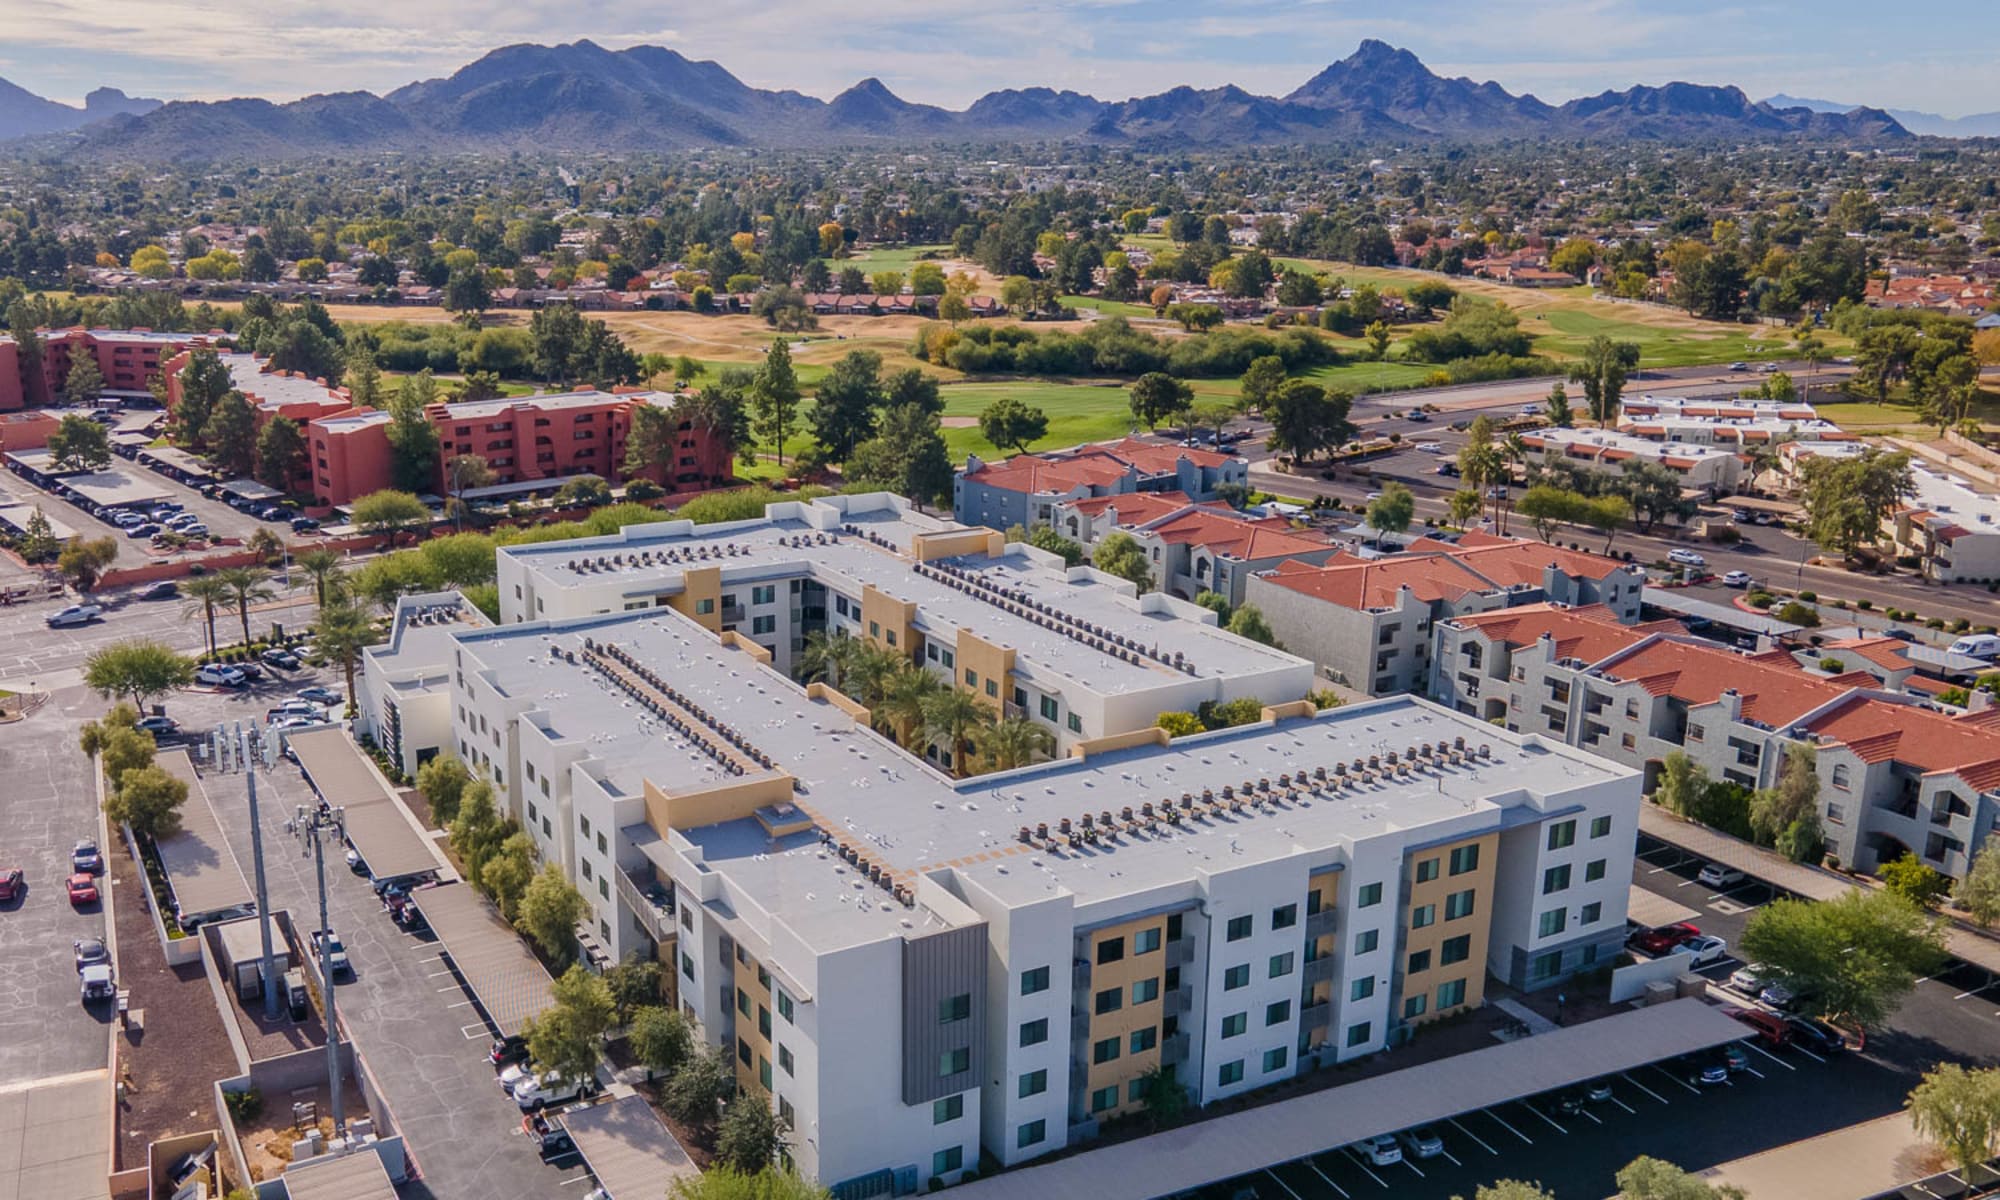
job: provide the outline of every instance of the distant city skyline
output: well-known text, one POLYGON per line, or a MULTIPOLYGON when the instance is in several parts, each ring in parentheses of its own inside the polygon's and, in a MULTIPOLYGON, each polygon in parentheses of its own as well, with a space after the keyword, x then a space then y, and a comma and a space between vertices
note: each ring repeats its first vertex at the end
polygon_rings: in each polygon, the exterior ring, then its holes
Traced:
POLYGON ((632 0, 607 21, 604 9, 553 0, 269 0, 233 6, 223 27, 213 6, 190 0, 0 0, 8 33, 0 48, 0 75, 32 92, 72 104, 100 85, 170 100, 257 96, 282 101, 313 93, 362 90, 384 93, 414 80, 445 75, 500 45, 590 39, 610 48, 653 43, 717 62, 752 85, 829 97, 871 75, 906 99, 958 108, 999 87, 1049 86, 1118 100, 1183 84, 1205 88, 1231 83, 1262 94, 1284 94, 1370 36, 1409 49, 1440 74, 1486 79, 1554 103, 1604 90, 1676 80, 1740 86, 1755 99, 1777 93, 1956 116, 2000 109, 2000 82, 1987 67, 2000 53, 2000 23, 1982 0, 1932 0, 1918 20, 1883 22, 1880 6, 1856 0, 1824 0, 1811 8, 1769 0, 1686 0, 1670 9, 1636 0, 1410 0, 1391 11, 1350 0, 1035 0, 881 0, 847 11, 831 0, 765 0, 753 10, 672 0, 632 0))

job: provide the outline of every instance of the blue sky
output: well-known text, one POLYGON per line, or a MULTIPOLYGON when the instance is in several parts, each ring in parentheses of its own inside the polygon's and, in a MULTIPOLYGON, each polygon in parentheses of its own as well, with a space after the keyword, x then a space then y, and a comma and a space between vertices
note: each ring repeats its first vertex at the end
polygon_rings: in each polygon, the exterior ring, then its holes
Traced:
POLYGON ((166 98, 269 97, 358 89, 378 91, 449 71, 496 45, 590 38, 613 48, 648 41, 719 62, 750 83, 828 96, 871 74, 907 98, 959 107, 992 88, 1041 84, 1121 99, 1183 83, 1206 87, 1231 82, 1261 93, 1281 95, 1368 36, 1411 49, 1440 73, 1469 75, 1556 101, 1641 82, 1735 83, 1757 97, 1777 92, 1956 114, 2000 109, 2000 26, 1991 0, 1927 0, 1896 15, 1877 0, 1214 0, 713 0, 622 0, 617 4, 549 0, 28 0, 0 0, 0 74, 31 91, 73 102, 99 84, 166 98))

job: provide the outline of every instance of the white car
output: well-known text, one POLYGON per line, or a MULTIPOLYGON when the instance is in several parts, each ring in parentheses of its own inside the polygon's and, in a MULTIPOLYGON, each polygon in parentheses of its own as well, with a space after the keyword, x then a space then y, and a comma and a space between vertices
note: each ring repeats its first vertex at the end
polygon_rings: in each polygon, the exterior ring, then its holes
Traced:
POLYGON ((534 1111, 552 1104, 565 1103, 589 1094, 595 1085, 593 1080, 568 1080, 553 1071, 537 1077, 530 1077, 517 1084, 512 1095, 518 1107, 523 1111, 534 1111))
POLYGON ((322 707, 309 701, 301 699, 289 699, 270 709, 267 715, 272 720, 289 717, 307 717, 317 723, 326 721, 326 712, 322 707))
POLYGON ((1752 582, 1752 578, 1747 572, 1739 570, 1732 570, 1721 576, 1721 581, 1725 586, 1733 588, 1748 588, 1752 582))
POLYGON ((1727 985, 1731 989, 1748 996, 1754 997, 1767 986, 1768 969, 1761 963, 1747 963, 1735 970, 1728 978, 1727 985))
POLYGON ((1667 556, 1670 561, 1685 565, 1701 567, 1707 565, 1705 557, 1697 552, 1681 548, 1674 548, 1669 551, 1667 556))
POLYGON ((1395 1165, 1403 1160, 1402 1151, 1394 1135, 1384 1134, 1355 1143, 1354 1150, 1370 1164, 1376 1166, 1384 1166, 1395 1165))
POLYGON ((525 1081, 530 1079, 535 1073, 533 1068, 527 1061, 508 1066, 497 1077, 502 1090, 510 1094, 525 1081))
POLYGON ((48 616, 45 621, 48 627, 57 628, 90 623, 102 618, 102 608, 95 604, 79 604, 66 607, 48 616))
POLYGON ((1701 966, 1721 959, 1727 952, 1727 943, 1723 938, 1712 935, 1700 935, 1673 946, 1670 953, 1688 957, 1692 966, 1701 966))
POLYGON ((1746 877, 1742 871, 1716 863, 1709 863, 1702 868, 1697 877, 1697 882, 1706 886, 1722 888, 1742 883, 1746 877))
POLYGON ((235 667, 219 664, 208 664, 196 669, 195 678, 198 683, 211 686, 238 687, 245 685, 246 678, 243 672, 235 667))
POLYGON ((99 1000, 108 1000, 115 997, 116 991, 112 968, 109 964, 101 963, 83 967, 80 973, 80 990, 82 1002, 86 1004, 99 1000))

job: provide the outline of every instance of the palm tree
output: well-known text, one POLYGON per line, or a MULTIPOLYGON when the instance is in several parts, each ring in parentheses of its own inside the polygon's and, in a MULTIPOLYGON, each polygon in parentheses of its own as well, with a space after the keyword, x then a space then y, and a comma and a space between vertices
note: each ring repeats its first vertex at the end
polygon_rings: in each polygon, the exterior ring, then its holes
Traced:
POLYGON ((920 751, 921 746, 908 746, 910 741, 920 737, 926 722, 926 707, 930 698, 947 689, 948 685, 927 669, 905 662, 897 662, 892 669, 883 673, 879 698, 868 704, 879 725, 887 725, 908 748, 920 751))
POLYGON ((183 607, 183 616, 200 616, 204 619, 208 652, 212 657, 216 650, 216 617, 218 607, 229 602, 232 594, 229 585, 215 574, 190 577, 180 588, 186 601, 183 607))
POLYGON ((904 656, 864 641, 856 647, 852 660, 845 665, 844 690, 871 710, 881 705, 887 698, 901 671, 910 665, 904 656))
MULTIPOLYGON (((1500 448, 1500 453, 1504 466, 1501 476, 1501 482, 1511 484, 1513 476, 1512 467, 1516 464, 1524 464, 1528 456, 1528 448, 1520 432, 1508 432, 1500 448)), ((1502 512, 1502 522, 1499 532, 1504 536, 1507 531, 1505 523, 1506 511, 1502 512)), ((1506 506, 1507 511, 1512 509, 1510 501, 1506 506)))
POLYGON ((247 650, 252 643, 248 614, 251 603, 272 599, 274 594, 266 585, 271 573, 260 567, 234 567, 218 570, 213 576, 223 582, 239 613, 243 635, 243 645, 247 650))
POLYGON ((321 609, 314 626, 314 636, 319 652, 332 660, 340 662, 344 671, 348 696, 348 710, 351 715, 355 709, 355 672, 360 651, 375 641, 373 621, 364 609, 343 601, 321 609))
POLYGON ((1458 456, 1461 475, 1467 485, 1475 489, 1481 497, 1483 509, 1487 500, 1492 500, 1495 513, 1495 528, 1498 529, 1498 498, 1492 491, 1501 474, 1502 462, 1500 449, 1490 443, 1468 443, 1458 456))
POLYGON ((981 755, 990 769, 998 771, 1010 770, 1037 761, 1038 757, 1052 755, 1056 745, 1056 738, 1046 727, 1027 717, 1006 717, 977 731, 975 739, 981 755))
POLYGON ((294 562, 313 579, 316 592, 316 601, 319 608, 324 609, 332 597, 338 594, 344 577, 341 555, 324 547, 313 547, 296 556, 294 562))
POLYGON ((822 680, 835 689, 841 689, 853 670, 864 643, 841 632, 822 630, 809 634, 797 665, 798 674, 803 682, 822 680))
POLYGON ((927 739, 944 744, 951 750, 953 773, 961 778, 967 774, 966 752, 968 740, 994 723, 994 711, 968 691, 954 687, 938 689, 922 704, 923 732, 927 739))

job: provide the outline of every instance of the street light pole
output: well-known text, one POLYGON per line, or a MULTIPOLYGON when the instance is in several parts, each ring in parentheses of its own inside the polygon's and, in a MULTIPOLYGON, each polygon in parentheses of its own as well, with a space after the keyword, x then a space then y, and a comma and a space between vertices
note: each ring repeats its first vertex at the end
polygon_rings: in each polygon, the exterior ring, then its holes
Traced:
POLYGON ((236 732, 239 755, 243 763, 249 809, 262 957, 260 967, 263 983, 265 1016, 267 1021, 276 1021, 279 1014, 280 977, 276 967, 272 938, 272 926, 261 832, 261 822, 255 781, 256 773, 250 749, 250 734, 239 725, 236 732))
POLYGON ((337 1138, 345 1135, 334 975, 331 956, 332 932, 329 921, 324 863, 325 843, 329 836, 337 843, 344 838, 344 808, 322 805, 314 809, 298 806, 294 820, 287 827, 305 843, 305 853, 315 859, 319 902, 318 946, 325 1004, 328 1082, 332 1117, 337 1138))

